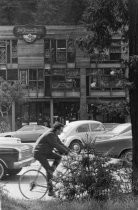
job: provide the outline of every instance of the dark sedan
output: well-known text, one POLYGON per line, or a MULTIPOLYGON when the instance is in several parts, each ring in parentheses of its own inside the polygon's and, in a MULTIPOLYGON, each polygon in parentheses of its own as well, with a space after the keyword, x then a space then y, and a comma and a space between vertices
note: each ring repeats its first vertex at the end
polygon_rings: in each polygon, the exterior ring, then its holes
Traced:
POLYGON ((130 130, 126 132, 116 136, 109 139, 97 139, 95 143, 95 149, 96 153, 101 154, 106 156, 110 155, 109 156, 116 158, 121 158, 127 161, 127 162, 131 162, 132 160, 132 131, 130 130))

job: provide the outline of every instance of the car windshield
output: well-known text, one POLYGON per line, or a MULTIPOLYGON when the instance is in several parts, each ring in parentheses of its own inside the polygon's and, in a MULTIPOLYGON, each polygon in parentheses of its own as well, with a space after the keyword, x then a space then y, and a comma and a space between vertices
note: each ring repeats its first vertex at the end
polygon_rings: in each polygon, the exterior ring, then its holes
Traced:
POLYGON ((131 129, 131 125, 127 124, 121 124, 117 126, 110 131, 113 132, 115 134, 119 134, 123 132, 129 131, 131 129))

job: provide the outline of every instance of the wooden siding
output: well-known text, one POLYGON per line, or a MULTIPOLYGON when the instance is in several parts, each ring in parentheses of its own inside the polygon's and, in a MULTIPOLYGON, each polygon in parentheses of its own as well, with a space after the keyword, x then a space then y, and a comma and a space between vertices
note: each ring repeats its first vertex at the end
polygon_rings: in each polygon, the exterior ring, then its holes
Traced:
MULTIPOLYGON (((55 37, 64 38, 62 37, 67 38, 72 38, 70 37, 75 38, 77 36, 81 36, 85 34, 86 33, 86 29, 82 26, 66 26, 62 25, 54 26, 56 25, 51 26, 53 25, 44 26, 46 27, 46 36, 45 36, 46 38, 53 37, 53 38, 55 37)), ((0 39, 12 39, 16 38, 13 33, 13 30, 14 26, 0 26, 0 39)))
POLYGON ((19 68, 36 68, 34 67, 43 68, 44 66, 44 42, 41 38, 41 40, 38 40, 31 44, 26 43, 24 40, 18 40, 18 62, 19 68))

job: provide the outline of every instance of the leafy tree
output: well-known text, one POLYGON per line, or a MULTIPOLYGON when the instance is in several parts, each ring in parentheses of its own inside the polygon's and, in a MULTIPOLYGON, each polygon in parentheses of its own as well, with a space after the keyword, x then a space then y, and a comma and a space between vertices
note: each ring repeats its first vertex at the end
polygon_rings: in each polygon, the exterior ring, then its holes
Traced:
POLYGON ((138 89, 138 51, 137 44, 138 20, 137 16, 138 12, 138 4, 137 0, 115 0, 117 1, 111 0, 89 0, 89 5, 87 8, 83 17, 84 24, 85 24, 90 32, 86 38, 79 40, 79 43, 82 47, 87 49, 91 55, 96 47, 99 51, 103 51, 103 49, 109 47, 111 42, 111 37, 114 32, 121 32, 122 36, 122 39, 128 39, 128 33, 129 35, 129 43, 130 57, 129 66, 130 64, 129 73, 129 81, 128 86, 129 84, 130 102, 130 113, 131 117, 132 129, 133 159, 132 164, 133 170, 133 174, 132 178, 133 184, 133 190, 134 194, 138 195, 138 157, 137 153, 138 149, 138 131, 137 127, 138 123, 138 93, 137 95, 138 89), (129 34, 128 31, 128 10, 129 12, 129 19, 130 23, 129 28, 129 34), (129 6, 128 4, 129 1, 129 6))
MULTIPOLYGON (((25 94, 23 86, 19 83, 21 82, 16 82, 12 84, 6 81, 2 80, 0 82, 0 117, 1 127, 4 121, 4 124, 7 123, 7 128, 8 126, 8 115, 11 109, 13 103, 22 103, 25 99, 25 94)), ((3 127, 5 128, 1 131, 5 131, 6 129, 6 127, 3 127)))
POLYGON ((35 21, 35 14, 37 7, 37 0, 23 0, 25 1, 17 0, 0 0, 0 25, 12 25, 23 24, 34 23, 35 21))

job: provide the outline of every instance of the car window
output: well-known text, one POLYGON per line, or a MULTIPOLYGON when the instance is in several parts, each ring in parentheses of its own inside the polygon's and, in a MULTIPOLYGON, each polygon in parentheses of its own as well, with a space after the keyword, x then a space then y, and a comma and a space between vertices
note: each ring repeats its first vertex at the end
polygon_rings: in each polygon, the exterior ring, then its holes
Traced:
POLYGON ((77 128, 77 132, 89 132, 90 131, 89 128, 89 124, 84 124, 82 125, 77 128))
POLYGON ((94 123, 92 124, 90 124, 91 130, 92 131, 103 131, 104 129, 103 125, 102 124, 94 123))
POLYGON ((28 126, 23 126, 23 127, 18 130, 20 131, 29 131, 33 130, 34 126, 35 125, 26 125, 28 126))

